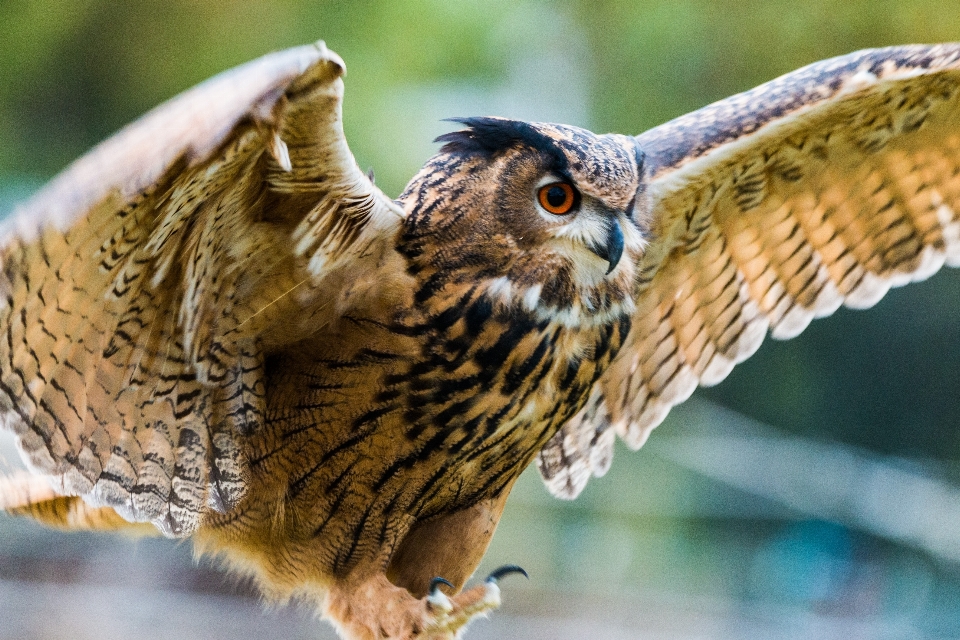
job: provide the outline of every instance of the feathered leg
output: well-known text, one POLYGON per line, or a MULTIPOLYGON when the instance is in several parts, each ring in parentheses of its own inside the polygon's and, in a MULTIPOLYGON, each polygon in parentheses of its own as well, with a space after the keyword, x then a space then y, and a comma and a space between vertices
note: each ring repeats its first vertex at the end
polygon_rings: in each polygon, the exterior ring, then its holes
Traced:
POLYGON ((453 593, 458 592, 479 563, 496 528, 508 491, 504 491, 502 495, 466 510, 438 517, 416 525, 400 544, 385 572, 379 572, 358 582, 346 581, 334 584, 329 590, 324 605, 324 616, 332 621, 345 639, 353 640, 451 640, 457 637, 470 621, 500 607, 499 577, 522 569, 506 567, 493 573, 484 583, 454 595, 448 595, 441 590, 445 586, 453 593))

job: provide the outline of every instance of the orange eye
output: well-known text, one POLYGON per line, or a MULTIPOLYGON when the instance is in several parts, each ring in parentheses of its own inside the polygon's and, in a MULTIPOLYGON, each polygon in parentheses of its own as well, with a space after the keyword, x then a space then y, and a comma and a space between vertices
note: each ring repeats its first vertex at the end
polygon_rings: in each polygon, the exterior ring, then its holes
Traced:
POLYGON ((542 186, 538 191, 538 202, 547 212, 557 215, 567 214, 572 210, 576 203, 576 192, 572 186, 565 182, 556 182, 542 186))

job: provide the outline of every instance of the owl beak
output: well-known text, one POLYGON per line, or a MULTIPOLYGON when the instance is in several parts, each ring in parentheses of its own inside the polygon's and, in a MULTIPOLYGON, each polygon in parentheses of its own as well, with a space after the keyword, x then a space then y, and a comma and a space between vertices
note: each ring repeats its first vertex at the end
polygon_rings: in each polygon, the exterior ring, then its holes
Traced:
POLYGON ((599 257, 608 262, 607 274, 611 273, 617 265, 622 255, 624 247, 624 236, 619 221, 614 218, 609 218, 606 224, 606 235, 605 239, 602 243, 592 244, 588 245, 588 248, 599 257))

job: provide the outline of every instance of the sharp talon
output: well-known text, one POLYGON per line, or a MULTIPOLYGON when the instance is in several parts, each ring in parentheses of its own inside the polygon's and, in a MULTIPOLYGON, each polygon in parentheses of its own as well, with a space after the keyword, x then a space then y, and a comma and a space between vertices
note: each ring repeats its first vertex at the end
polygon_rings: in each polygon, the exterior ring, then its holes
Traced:
POLYGON ((529 579, 527 572, 522 568, 516 565, 506 565, 496 569, 486 578, 486 582, 491 583, 496 583, 505 576, 516 573, 520 574, 529 579))
POLYGON ((428 595, 426 599, 427 603, 435 610, 446 614, 452 611, 454 606, 449 597, 440 590, 440 585, 445 585, 454 590, 454 585, 447 580, 441 577, 436 577, 431 580, 428 595))
POLYGON ((455 589, 454 585, 450 582, 444 578, 440 577, 435 577, 430 581, 429 592, 432 595, 439 592, 439 587, 441 584, 450 587, 451 589, 455 589))

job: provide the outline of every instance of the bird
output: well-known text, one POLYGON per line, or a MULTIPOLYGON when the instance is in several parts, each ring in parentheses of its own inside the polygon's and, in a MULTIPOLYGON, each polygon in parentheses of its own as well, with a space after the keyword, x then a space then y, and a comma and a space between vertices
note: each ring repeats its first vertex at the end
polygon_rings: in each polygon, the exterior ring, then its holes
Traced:
POLYGON ((0 509, 64 529, 114 530, 181 538, 253 579, 268 599, 308 598, 347 640, 460 638, 469 622, 501 605, 500 579, 523 569, 507 564, 476 586, 464 588, 486 551, 514 482, 533 463, 552 494, 570 500, 610 467, 616 438, 637 450, 672 408, 702 386, 718 384, 769 335, 786 339, 842 306, 866 309, 893 287, 927 278, 944 265, 960 266, 960 44, 911 45, 865 50, 821 61, 636 135, 598 134, 574 126, 489 117, 454 118, 457 127, 395 200, 385 195, 352 156, 341 128, 345 62, 321 42, 271 54, 216 76, 155 109, 82 157, 14 211, 0 229, 0 410, 30 471, 0 479, 0 509))

